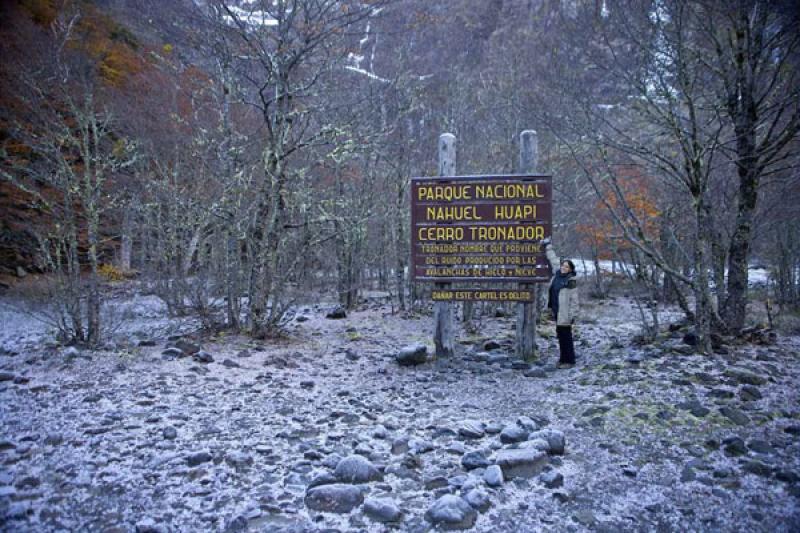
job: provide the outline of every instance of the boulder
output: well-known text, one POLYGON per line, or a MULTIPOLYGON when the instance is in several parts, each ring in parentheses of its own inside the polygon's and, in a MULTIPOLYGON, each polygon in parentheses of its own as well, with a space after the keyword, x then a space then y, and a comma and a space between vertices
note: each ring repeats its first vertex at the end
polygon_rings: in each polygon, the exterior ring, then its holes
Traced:
POLYGON ((312 479, 308 485, 308 489, 319 486, 324 485, 336 484, 340 481, 335 475, 329 472, 323 472, 312 479))
POLYGON ((176 347, 169 347, 164 350, 163 349, 162 355, 168 357, 182 357, 186 354, 180 349, 176 347))
POLYGON ((491 487, 497 487, 502 485, 504 481, 503 474, 501 468, 497 465, 490 465, 484 472, 483 478, 486 484, 491 487))
POLYGON ((343 459, 337 464, 334 474, 342 483, 367 483, 373 481, 379 481, 383 479, 383 474, 367 459, 359 455, 352 455, 343 459))
POLYGON ((757 387, 750 385, 745 385, 741 387, 739 393, 739 397, 744 401, 755 401, 760 400, 764 397, 757 387))
POLYGON ((501 346, 497 341, 491 340, 489 340, 483 343, 483 350, 488 351, 499 349, 501 346))
POLYGON ((532 431, 536 431, 539 427, 536 421, 527 416, 521 416, 517 418, 516 423, 518 425, 524 429, 530 432, 532 431))
POLYGON ((195 361, 203 363, 209 363, 214 362, 214 357, 209 353, 201 350, 195 353, 193 357, 195 361))
POLYGON ((547 453, 533 448, 525 448, 523 449, 505 449, 497 452, 495 463, 501 468, 504 479, 511 479, 519 477, 524 478, 530 478, 534 477, 540 473, 547 463, 547 453))
POLYGON ((475 488, 468 491, 464 497, 464 500, 468 502, 472 507, 481 513, 485 512, 491 507, 491 502, 487 493, 481 489, 475 488))
POLYGON ((553 470, 541 474, 539 478, 542 483, 548 488, 559 488, 563 486, 563 475, 553 470))
POLYGON ((521 427, 517 424, 509 424, 503 428, 500 434, 500 441, 505 444, 510 444, 525 441, 528 437, 529 432, 521 427))
POLYGON ((485 468, 491 464, 482 451, 478 450, 469 452, 463 455, 461 461, 462 466, 467 470, 473 470, 477 468, 485 468))
POLYGON ((723 406, 725 407, 720 408, 720 413, 727 418, 737 425, 744 426, 750 423, 750 419, 740 410, 736 408, 728 406, 723 406))
POLYGON ((198 466, 203 463, 211 461, 214 457, 208 452, 204 451, 190 454, 187 458, 187 463, 189 467, 193 467, 198 466))
POLYGON ((391 449, 391 453, 394 455, 401 455, 409 451, 409 437, 398 437, 392 442, 391 449))
POLYGON ((307 490, 305 498, 305 503, 308 508, 316 511, 336 513, 347 513, 359 506, 363 503, 364 497, 360 488, 349 484, 327 484, 314 487, 307 490))
POLYGON ((370 518, 378 522, 385 523, 398 522, 401 518, 403 513, 398 506, 392 499, 386 498, 368 498, 364 504, 364 513, 370 518))
POLYGON ((483 423, 475 421, 465 421, 458 429, 458 435, 466 439, 479 439, 485 436, 485 426, 483 423))
POLYGON ((683 337, 683 343, 689 346, 697 346, 699 342, 698 335, 694 332, 689 331, 683 337))
POLYGON ((425 513, 425 519, 434 525, 439 527, 444 530, 449 530, 468 529, 473 527, 477 517, 477 513, 473 507, 465 500, 461 497, 450 494, 442 495, 425 513))
POLYGON ((251 466, 254 461, 253 457, 244 452, 238 451, 231 451, 226 454, 225 459, 226 463, 236 469, 245 469, 251 466))
POLYGON ((345 308, 342 306, 338 306, 330 310, 326 315, 326 319, 343 319, 347 318, 347 314, 345 308))
POLYGON ((534 432, 528 435, 528 440, 541 439, 548 443, 547 453, 554 455, 563 455, 565 452, 565 437, 563 432, 555 429, 546 429, 534 432))
POLYGON ((736 380, 743 385, 751 385, 755 386, 762 385, 767 383, 767 378, 744 368, 732 367, 725 370, 725 375, 736 380))
POLYGON ((422 344, 417 344, 415 345, 410 345, 403 348, 396 354, 395 359, 400 366, 413 366, 425 363, 427 360, 427 347, 422 344))
POLYGON ((201 347, 198 345, 182 339, 174 343, 174 347, 180 350, 185 355, 193 355, 197 353, 201 350, 201 347))

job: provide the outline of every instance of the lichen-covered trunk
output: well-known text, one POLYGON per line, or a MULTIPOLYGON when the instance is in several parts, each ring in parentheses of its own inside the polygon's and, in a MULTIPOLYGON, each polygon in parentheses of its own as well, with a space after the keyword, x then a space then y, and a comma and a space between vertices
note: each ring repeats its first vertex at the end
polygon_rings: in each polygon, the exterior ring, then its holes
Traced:
POLYGON ((118 266, 123 272, 127 272, 131 270, 133 240, 132 233, 133 235, 134 220, 131 208, 127 206, 124 208, 120 239, 120 249, 118 262, 118 266))
POLYGON ((226 307, 228 327, 236 331, 240 330, 240 280, 241 258, 239 251, 238 242, 236 235, 230 231, 225 232, 225 252, 226 294, 227 300, 226 307))
POLYGON ((408 263, 407 257, 408 251, 408 244, 406 240, 404 209, 406 201, 406 193, 402 180, 397 187, 397 191, 395 215, 396 239, 395 238, 396 256, 395 287, 397 292, 399 308, 404 311, 407 309, 406 297, 405 270, 408 263))
POLYGON ((706 203, 705 198, 697 198, 696 203, 696 216, 698 224, 694 256, 695 282, 694 286, 695 306, 695 322, 698 339, 698 348, 702 353, 710 354, 712 350, 711 341, 711 335, 712 327, 715 322, 714 316, 716 312, 714 307, 710 289, 709 267, 710 231, 710 220, 709 207, 706 203))
POLYGON ((280 258, 280 244, 279 233, 282 227, 284 214, 283 197, 286 175, 276 150, 274 146, 265 153, 265 186, 262 192, 263 196, 256 220, 256 232, 259 236, 254 242, 254 257, 250 301, 249 324, 252 336, 263 337, 270 334, 276 319, 277 302, 269 302, 275 295, 275 281, 280 258), (258 220, 264 220, 259 227, 258 220))
POLYGON ((101 301, 99 291, 98 261, 97 246, 97 229, 96 222, 90 222, 88 234, 89 246, 88 255, 90 266, 88 285, 87 306, 87 341, 90 345, 95 346, 99 343, 101 336, 101 301))
POLYGON ((739 177, 740 181, 738 207, 735 230, 730 243, 728 262, 728 276, 727 297, 724 308, 724 318, 729 331, 738 332, 744 327, 746 311, 748 300, 748 267, 752 237, 753 220, 757 202, 758 175, 749 166, 739 163, 739 177))

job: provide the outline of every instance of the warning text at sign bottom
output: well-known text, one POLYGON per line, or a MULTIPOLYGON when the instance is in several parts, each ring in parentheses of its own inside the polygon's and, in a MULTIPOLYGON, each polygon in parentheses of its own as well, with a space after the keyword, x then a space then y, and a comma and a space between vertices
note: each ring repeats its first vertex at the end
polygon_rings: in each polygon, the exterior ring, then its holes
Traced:
POLYGON ((520 301, 529 302, 534 300, 533 291, 519 290, 432 290, 432 299, 435 301, 520 301))

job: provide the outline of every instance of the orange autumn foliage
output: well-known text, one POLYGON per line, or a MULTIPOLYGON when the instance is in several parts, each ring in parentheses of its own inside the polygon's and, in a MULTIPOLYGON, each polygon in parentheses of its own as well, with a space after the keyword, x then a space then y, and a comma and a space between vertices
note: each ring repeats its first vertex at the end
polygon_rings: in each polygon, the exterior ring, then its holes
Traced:
POLYGON ((618 180, 621 197, 609 185, 604 192, 604 200, 598 200, 593 207, 590 215, 591 223, 577 224, 577 230, 583 242, 597 251, 599 257, 605 259, 611 258, 612 252, 627 249, 631 245, 619 237, 623 233, 609 211, 606 203, 621 216, 623 224, 634 230, 637 220, 648 238, 655 239, 658 234, 658 221, 660 213, 654 199, 654 195, 647 177, 643 175, 638 167, 630 165, 617 168, 618 180), (629 208, 633 216, 626 213, 629 208))
POLYGON ((21 0, 20 5, 28 12, 35 23, 42 26, 49 26, 56 18, 58 13, 54 0, 21 0))
MULTIPOLYGON (((135 36, 126 28, 100 12, 90 2, 78 1, 71 5, 78 5, 80 14, 72 37, 68 43, 71 48, 85 52, 95 63, 100 78, 109 85, 119 88, 133 75, 145 69, 146 63, 139 51, 139 43, 135 36)), ((52 0, 20 0, 19 5, 35 24, 44 27, 48 27, 55 22, 61 11, 67 8, 71 4, 52 0)))
POLYGON ((93 8, 88 8, 85 15, 80 21, 78 27, 78 33, 82 38, 73 40, 70 44, 86 51, 90 57, 96 61, 98 72, 101 78, 107 83, 115 87, 121 87, 131 76, 140 72, 145 66, 145 62, 138 52, 139 45, 132 33, 108 17, 100 14, 93 8))

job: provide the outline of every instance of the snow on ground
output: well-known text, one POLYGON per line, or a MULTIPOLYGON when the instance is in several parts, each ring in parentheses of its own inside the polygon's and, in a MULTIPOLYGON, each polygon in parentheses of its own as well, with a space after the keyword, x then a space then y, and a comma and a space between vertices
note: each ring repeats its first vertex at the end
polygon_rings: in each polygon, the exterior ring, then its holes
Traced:
MULTIPOLYGON (((751 287, 766 286, 770 280, 770 274, 768 269, 759 267, 750 267, 748 271, 748 280, 751 287)), ((602 273, 610 273, 615 272, 619 274, 623 274, 626 268, 631 269, 630 265, 604 260, 600 260, 599 265, 602 273)), ((593 262, 582 258, 574 259, 577 273, 582 276, 594 276, 595 272, 595 266, 593 262)))
POLYGON ((428 531, 435 502, 450 494, 473 504, 451 512, 473 531, 796 531, 800 526, 800 401, 799 338, 789 337, 767 346, 730 345, 713 356, 695 355, 680 331, 666 334, 652 346, 634 347, 628 341, 636 331, 637 308, 626 298, 584 302, 583 322, 576 331, 579 363, 574 369, 556 370, 557 350, 552 323, 539 327, 540 360, 528 366, 513 357, 514 317, 481 317, 474 333, 458 330, 458 355, 409 367, 399 367, 394 358, 401 347, 419 342, 431 346, 431 316, 391 314, 386 306, 374 300, 342 320, 325 319, 328 305, 301 306, 285 338, 264 342, 227 334, 205 339, 184 334, 177 346, 188 353, 202 347, 199 357, 180 357, 164 334, 189 330, 190 323, 168 320, 156 300, 141 296, 116 302, 133 313, 124 334, 144 344, 94 353, 43 344, 31 324, 4 310, 0 370, 0 531, 242 531, 428 531), (526 456, 528 471, 496 486, 487 482, 489 466, 511 449, 526 456), (342 477, 342 458, 352 457, 365 480, 354 484, 342 477), (340 512, 318 510, 312 485, 341 507, 340 512), (370 512, 360 499, 385 502, 384 512, 370 512), (382 525, 394 509, 401 514, 392 525, 382 525), (506 439, 512 432, 523 440, 515 444, 506 439))

